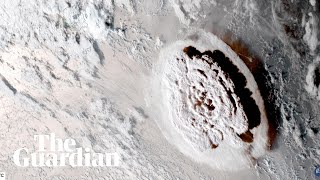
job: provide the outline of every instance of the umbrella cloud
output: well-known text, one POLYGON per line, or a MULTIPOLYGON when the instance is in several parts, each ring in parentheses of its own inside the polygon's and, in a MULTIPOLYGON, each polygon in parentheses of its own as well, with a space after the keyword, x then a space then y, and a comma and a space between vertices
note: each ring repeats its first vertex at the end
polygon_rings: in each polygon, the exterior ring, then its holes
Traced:
POLYGON ((184 153, 198 161, 207 163, 215 168, 229 170, 239 169, 252 166, 254 164, 254 160, 264 155, 268 148, 268 122, 265 110, 264 103, 257 85, 253 76, 247 67, 229 46, 213 35, 208 33, 200 32, 190 40, 179 41, 162 50, 158 66, 155 67, 155 77, 159 79, 159 87, 164 104, 161 108, 164 114, 167 114, 162 121, 157 121, 163 131, 168 132, 168 139, 180 149, 184 153))

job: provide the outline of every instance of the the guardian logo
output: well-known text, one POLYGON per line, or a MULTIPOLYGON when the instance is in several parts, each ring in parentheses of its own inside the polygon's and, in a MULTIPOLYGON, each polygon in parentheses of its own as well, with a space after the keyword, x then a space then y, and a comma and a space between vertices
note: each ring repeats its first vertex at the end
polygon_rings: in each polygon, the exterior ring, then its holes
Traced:
POLYGON ((0 172, 0 180, 6 180, 6 177, 5 172, 0 172))
POLYGON ((56 138, 54 132, 49 135, 35 135, 34 140, 38 142, 39 146, 37 151, 31 153, 27 148, 21 148, 15 151, 13 155, 13 160, 16 165, 22 167, 29 167, 27 166, 40 167, 46 166, 48 167, 65 166, 69 165, 73 167, 80 166, 94 166, 92 167, 101 166, 119 166, 120 156, 116 153, 97 153, 93 152, 90 148, 76 148, 76 141, 73 139, 69 139, 63 140, 59 138, 56 138), (50 147, 46 149, 46 143, 50 147))

